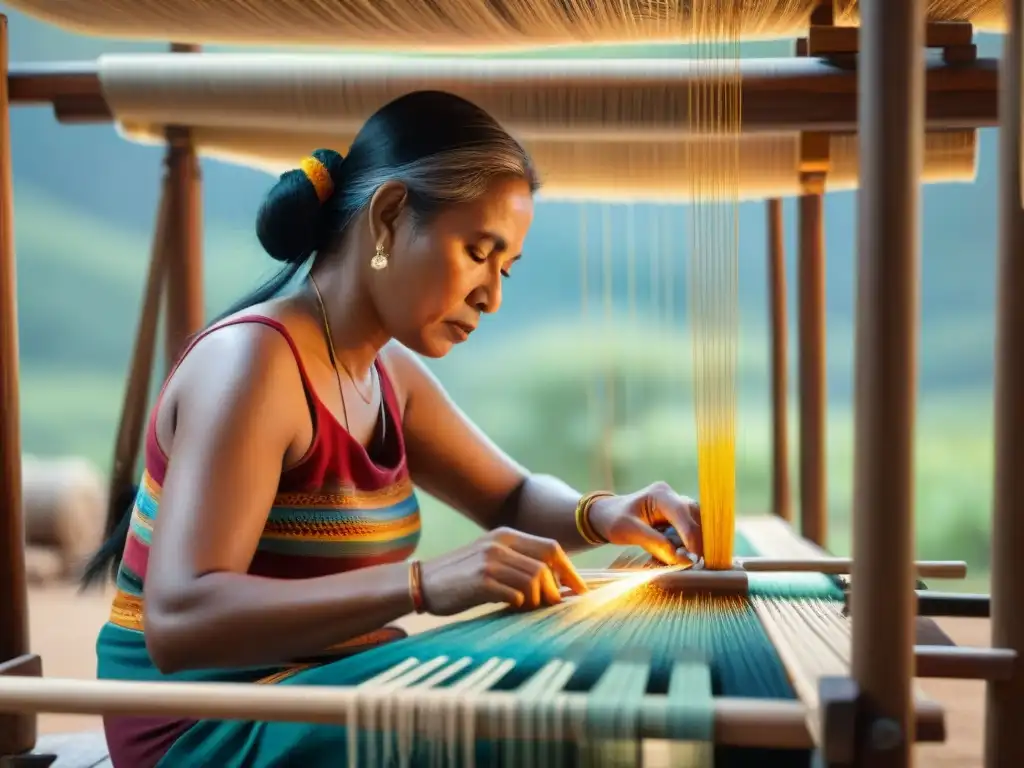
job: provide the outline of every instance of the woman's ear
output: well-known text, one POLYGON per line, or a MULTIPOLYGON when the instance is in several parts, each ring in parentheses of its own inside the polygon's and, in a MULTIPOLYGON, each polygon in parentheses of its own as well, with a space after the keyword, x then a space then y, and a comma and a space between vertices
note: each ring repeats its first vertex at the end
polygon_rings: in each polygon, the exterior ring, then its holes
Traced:
POLYGON ((390 181, 383 184, 377 189, 371 199, 368 210, 368 220, 372 240, 375 245, 382 245, 385 252, 390 252, 394 239, 398 218, 404 209, 408 194, 405 185, 399 182, 390 181))

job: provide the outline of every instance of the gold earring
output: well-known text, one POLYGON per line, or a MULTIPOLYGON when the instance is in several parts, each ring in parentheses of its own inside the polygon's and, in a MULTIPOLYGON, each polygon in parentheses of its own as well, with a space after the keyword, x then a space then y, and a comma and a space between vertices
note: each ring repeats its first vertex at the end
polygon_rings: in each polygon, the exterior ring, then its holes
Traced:
POLYGON ((376 247, 376 251, 370 262, 371 267, 375 270, 381 270, 387 267, 388 263, 388 256, 385 252, 382 244, 378 243, 376 247))

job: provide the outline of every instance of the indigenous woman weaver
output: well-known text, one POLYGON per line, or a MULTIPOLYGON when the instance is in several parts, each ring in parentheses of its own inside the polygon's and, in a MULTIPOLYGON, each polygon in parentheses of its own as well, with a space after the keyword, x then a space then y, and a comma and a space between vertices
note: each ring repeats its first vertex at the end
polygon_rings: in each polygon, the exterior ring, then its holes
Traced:
MULTIPOLYGON (((537 179, 527 153, 492 118, 468 101, 440 92, 416 92, 393 101, 370 118, 345 156, 323 149, 281 178, 259 212, 258 234, 269 255, 286 263, 283 273, 194 338, 163 386, 147 428, 145 472, 130 511, 115 513, 113 535, 93 560, 86 578, 92 582, 111 569, 118 585, 109 621, 98 636, 98 675, 103 679, 240 681, 337 685, 332 659, 403 635, 387 623, 414 611, 448 615, 494 601, 529 608, 560 601, 560 585, 577 592, 587 589, 564 552, 603 542, 638 545, 666 563, 702 550, 699 513, 694 503, 660 484, 627 496, 577 492, 554 478, 529 474, 492 444, 464 417, 413 353, 441 358, 501 305, 502 280, 510 275, 531 223, 537 179), (468 547, 422 563, 412 558, 421 530, 414 483, 490 531, 468 547), (308 263, 310 272, 294 292, 279 296, 308 263), (678 540, 663 533, 667 525, 679 532, 678 540)), ((116 716, 104 720, 111 756, 116 767, 189 766, 337 765, 345 731, 336 727, 270 723, 173 720, 116 716)))

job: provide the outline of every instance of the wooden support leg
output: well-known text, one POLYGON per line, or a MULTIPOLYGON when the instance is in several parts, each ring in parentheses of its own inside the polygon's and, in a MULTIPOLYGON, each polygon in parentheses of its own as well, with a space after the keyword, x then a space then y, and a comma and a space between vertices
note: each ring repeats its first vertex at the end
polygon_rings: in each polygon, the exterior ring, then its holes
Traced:
MULTIPOLYGON (((1024 659, 1024 476, 1024 293, 1024 212, 1022 208, 1021 164, 1024 157, 1021 146, 1024 51, 1024 8, 1019 0, 1007 1, 1008 27, 1000 73, 999 240, 997 326, 995 377, 995 469, 992 544, 991 616, 993 646, 1014 651, 1024 659)), ((986 768, 1015 768, 1024 764, 1024 739, 1020 738, 1024 721, 1024 671, 1019 663, 1008 680, 988 683, 985 747, 986 768)))
POLYGON ((169 256, 167 267, 166 335, 165 348, 166 363, 168 372, 184 349, 190 337, 202 328, 204 320, 202 256, 202 212, 201 177, 198 159, 188 130, 173 129, 168 131, 167 167, 170 179, 170 225, 168 234, 169 256))
MULTIPOLYGON (((164 290, 168 259, 169 219, 172 204, 170 168, 165 168, 144 296, 136 338, 130 363, 116 440, 109 484, 108 503, 116 507, 115 512, 123 510, 131 501, 127 499, 137 479, 136 469, 146 423, 148 398, 153 370, 161 302, 164 290)), ((107 536, 113 533, 115 516, 109 516, 107 536)))
POLYGON ((769 297, 771 360, 771 372, 773 471, 772 513, 788 521, 792 521, 792 512, 788 460, 788 333, 786 299, 786 265, 784 240, 782 200, 777 198, 767 202, 769 297))
MULTIPOLYGON (((22 750, 16 753, 6 753, 0 750, 0 768, 46 768, 55 762, 56 755, 29 751, 35 744, 35 736, 28 750, 22 750)), ((41 659, 35 654, 26 654, 0 663, 0 678, 7 676, 19 676, 42 677, 42 666, 41 659)), ((35 717, 33 714, 33 725, 35 717)))
POLYGON ((800 410, 799 445, 801 532, 803 536, 822 548, 827 544, 826 423, 827 415, 826 366, 826 294, 823 216, 824 198, 822 192, 813 192, 799 197, 799 307, 799 406, 800 410))
POLYGON ((914 630, 914 496, 913 475, 920 236, 920 183, 923 155, 924 91, 924 0, 863 0, 858 77, 860 167, 856 352, 856 371, 852 602, 852 672, 860 690, 865 740, 858 751, 857 765, 872 768, 905 768, 912 764, 915 727, 913 716, 914 630))
MULTIPOLYGON (((8 80, 8 25, 6 16, 0 16, 0 665, 19 661, 19 668, 27 668, 21 663, 39 664, 29 656, 28 600, 25 564, 20 431, 19 363, 17 320, 17 299, 13 220, 13 184, 11 162, 8 80)), ((36 742, 36 716, 31 715, 0 715, 0 759, 30 751, 36 742)))

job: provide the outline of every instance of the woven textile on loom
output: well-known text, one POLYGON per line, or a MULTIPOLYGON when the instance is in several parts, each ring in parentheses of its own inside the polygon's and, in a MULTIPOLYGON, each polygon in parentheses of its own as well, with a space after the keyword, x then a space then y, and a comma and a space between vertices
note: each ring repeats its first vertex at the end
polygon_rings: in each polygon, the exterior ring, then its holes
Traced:
MULTIPOLYGON (((334 664, 339 685, 361 686, 368 696, 410 691, 404 702, 386 698, 348 713, 360 726, 349 733, 348 764, 376 764, 386 756, 413 764, 557 766, 568 765, 640 765, 639 713, 651 696, 664 703, 665 731, 678 742, 668 748, 673 766, 793 766, 808 765, 809 752, 713 746, 713 696, 802 701, 809 707, 809 727, 816 728, 816 690, 805 688, 808 677, 846 670, 849 660, 849 621, 843 614, 843 591, 833 577, 812 573, 750 574, 748 596, 710 597, 671 592, 643 583, 651 571, 630 571, 620 579, 554 607, 531 613, 496 611, 404 639, 334 664), (501 736, 477 734, 468 713, 474 696, 494 692, 513 694, 497 717, 501 736), (416 690, 450 690, 444 705, 418 706, 416 690)), ((758 556, 764 546, 784 555, 820 557, 819 551, 794 537, 781 521, 743 520, 734 546, 737 556, 758 556)))
MULTIPOLYGON (((218 0, 13 0, 7 5, 78 32, 124 38, 276 45, 365 46, 373 48, 447 51, 500 50, 579 43, 685 41, 693 39, 696 28, 728 17, 745 40, 795 37, 805 30, 818 0, 434 0, 218 0)), ((931 20, 970 20, 980 31, 1002 31, 1005 26, 1004 0, 927 0, 931 20)), ((836 23, 856 24, 859 18, 857 0, 836 0, 836 23)))

